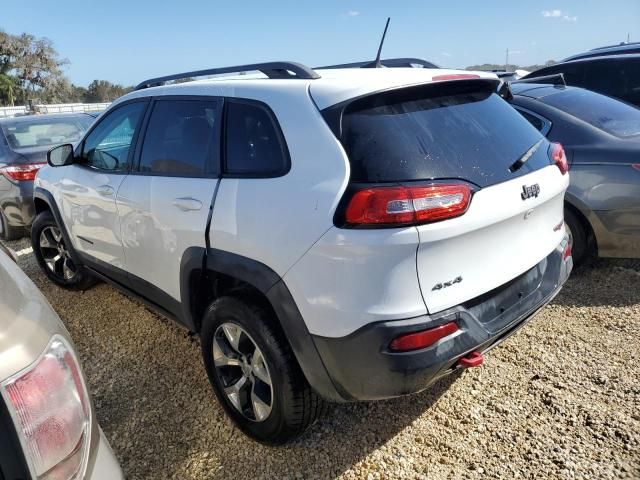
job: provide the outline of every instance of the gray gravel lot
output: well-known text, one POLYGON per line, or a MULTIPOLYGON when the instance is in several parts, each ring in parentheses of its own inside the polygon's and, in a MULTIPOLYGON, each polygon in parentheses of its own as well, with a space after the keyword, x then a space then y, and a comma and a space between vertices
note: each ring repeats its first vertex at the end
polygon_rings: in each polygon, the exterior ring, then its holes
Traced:
MULTIPOLYGON (((576 271, 561 294, 526 327, 487 356, 484 366, 447 379, 422 394, 381 402, 334 406, 303 438, 284 448, 267 448, 247 439, 232 425, 216 402, 201 362, 198 339, 103 283, 84 293, 64 291, 52 285, 41 274, 32 255, 23 250, 19 263, 47 297, 73 335, 87 376, 100 422, 128 478, 175 479, 226 478, 388 478, 640 478, 640 261, 600 260, 595 266, 576 271)), ((9 244, 15 251, 29 248, 27 240, 9 244)))

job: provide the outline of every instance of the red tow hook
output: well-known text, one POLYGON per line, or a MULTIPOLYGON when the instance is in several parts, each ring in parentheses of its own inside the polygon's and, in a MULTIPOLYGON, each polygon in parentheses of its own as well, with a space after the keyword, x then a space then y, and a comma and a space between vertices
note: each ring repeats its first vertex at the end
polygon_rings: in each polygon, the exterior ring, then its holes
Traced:
POLYGON ((484 358, 481 352, 472 352, 467 355, 458 361, 458 365, 463 368, 468 368, 477 367, 483 364, 484 358))

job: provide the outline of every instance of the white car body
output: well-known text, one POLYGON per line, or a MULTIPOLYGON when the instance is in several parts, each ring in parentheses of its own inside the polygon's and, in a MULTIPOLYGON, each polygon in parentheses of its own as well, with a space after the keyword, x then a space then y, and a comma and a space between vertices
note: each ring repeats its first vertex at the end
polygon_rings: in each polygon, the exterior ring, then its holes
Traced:
MULTIPOLYGON (((545 270, 550 254, 563 257, 546 293, 512 319, 528 318, 555 295, 571 270, 563 221, 563 198, 570 177, 547 158, 546 166, 504 181, 474 189, 470 206, 463 215, 434 223, 378 229, 342 228, 335 219, 351 182, 352 170, 349 155, 326 119, 327 110, 374 94, 466 80, 499 83, 492 73, 419 68, 318 70, 319 79, 270 79, 247 76, 226 77, 139 89, 117 100, 98 120, 97 125, 120 106, 139 99, 215 98, 256 100, 269 106, 285 139, 292 166, 286 173, 268 178, 249 178, 223 174, 214 178, 194 178, 105 171, 75 164, 41 170, 35 182, 38 211, 56 206, 72 247, 89 266, 108 279, 112 273, 132 282, 131 290, 148 301, 153 296, 163 297, 163 310, 194 331, 198 329, 197 319, 190 318, 192 288, 182 272, 189 262, 234 276, 264 292, 278 316, 302 317, 302 325, 279 319, 310 384, 325 397, 340 400, 359 398, 382 398, 416 390, 419 386, 357 394, 340 387, 327 393, 341 379, 319 381, 314 369, 347 369, 328 353, 328 343, 342 341, 381 324, 411 330, 434 321, 436 314, 457 308, 521 278, 533 269, 545 270), (540 185, 535 195, 520 197, 526 185, 540 185), (283 308, 281 301, 290 294, 293 303, 283 308), (209 252, 194 260, 194 251, 209 252), (314 341, 300 340, 299 335, 310 335, 314 341)), ((449 364, 463 355, 442 343, 437 355, 450 354, 449 364)), ((473 333, 476 344, 488 347, 492 334, 473 333)), ((549 144, 534 130, 540 151, 546 153, 549 144)), ((378 389, 369 382, 354 380, 359 387, 378 389)), ((134 154, 139 157, 140 140, 134 154)), ((441 364, 443 372, 452 366, 441 364)))

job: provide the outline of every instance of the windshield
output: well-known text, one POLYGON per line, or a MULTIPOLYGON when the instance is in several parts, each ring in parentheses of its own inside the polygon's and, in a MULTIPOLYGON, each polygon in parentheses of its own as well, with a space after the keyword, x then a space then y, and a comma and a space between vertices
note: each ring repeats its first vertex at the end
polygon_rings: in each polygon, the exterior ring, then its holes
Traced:
POLYGON ((344 114, 342 140, 351 162, 351 179, 355 182, 389 182, 454 178, 466 179, 482 187, 505 181, 548 165, 549 161, 544 148, 527 160, 523 167, 515 172, 510 172, 509 167, 543 138, 537 131, 500 97, 491 91, 479 91, 452 84, 446 92, 431 93, 417 89, 405 95, 400 92, 395 97, 385 94, 374 98, 369 105, 348 109, 344 114))
POLYGON ((588 90, 578 89, 571 89, 541 98, 544 103, 559 109, 608 133, 621 138, 631 137, 640 134, 640 110, 623 102, 588 90))
POLYGON ((37 117, 27 120, 22 119, 14 121, 9 121, 2 123, 1 127, 10 147, 14 150, 37 147, 44 147, 59 144, 77 142, 92 123, 93 117, 83 116, 64 118, 53 118, 37 117))

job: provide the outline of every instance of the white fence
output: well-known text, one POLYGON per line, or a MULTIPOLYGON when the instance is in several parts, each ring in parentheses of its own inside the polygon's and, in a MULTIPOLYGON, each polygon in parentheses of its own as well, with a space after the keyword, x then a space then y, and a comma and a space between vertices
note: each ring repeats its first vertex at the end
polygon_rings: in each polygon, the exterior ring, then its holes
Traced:
MULTIPOLYGON (((56 113, 76 113, 100 111, 106 109, 111 103, 91 103, 87 104, 79 103, 75 103, 71 104, 33 105, 33 113, 47 114, 56 113)), ((24 115, 28 113, 31 113, 28 106, 18 106, 16 107, 0 107, 0 118, 9 117, 17 115, 24 115)))

